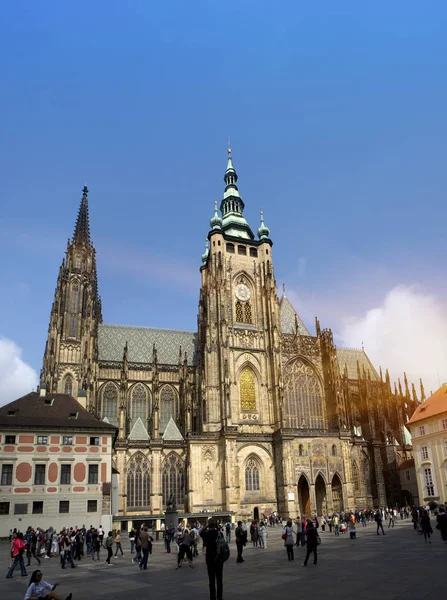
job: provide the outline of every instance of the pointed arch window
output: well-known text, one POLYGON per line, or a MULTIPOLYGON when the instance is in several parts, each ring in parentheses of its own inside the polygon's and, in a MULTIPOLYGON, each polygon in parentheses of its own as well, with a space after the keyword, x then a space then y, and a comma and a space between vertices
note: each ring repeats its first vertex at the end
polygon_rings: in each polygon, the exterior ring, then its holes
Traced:
POLYGON ((303 444, 300 444, 299 447, 299 456, 303 456, 305 455, 304 448, 303 444))
POLYGON ((237 301, 235 306, 236 322, 241 323, 252 324, 253 321, 252 316, 252 311, 250 302, 248 301, 245 302, 237 301))
POLYGON ((150 464, 148 458, 141 453, 137 453, 128 463, 127 468, 127 505, 128 509, 137 508, 149 508, 150 502, 151 475, 150 470, 150 464))
POLYGON ((68 395, 72 395, 73 393, 73 379, 71 375, 66 375, 65 379, 64 380, 64 394, 68 395))
POLYGON ((247 492, 260 491, 260 483, 259 468, 257 463, 254 458, 249 458, 246 465, 245 472, 245 487, 247 492))
POLYGON ((162 491, 163 505, 166 506, 168 500, 171 495, 172 494, 175 499, 177 506, 183 506, 184 502, 185 488, 185 469, 183 460, 178 456, 174 454, 170 454, 165 460, 162 471, 162 491))
POLYGON ((79 285, 76 283, 72 285, 70 299, 69 312, 73 314, 73 313, 77 313, 79 309, 79 300, 80 292, 79 285))
POLYGON ((321 387, 317 374, 311 366, 298 359, 286 366, 284 377, 284 394, 285 416, 288 427, 315 429, 324 429, 327 427, 326 422, 326 416, 321 387))
POLYGON ((118 391, 116 386, 112 383, 108 383, 105 387, 103 391, 102 398, 102 417, 107 418, 109 422, 113 425, 118 426, 118 391))
POLYGON ((359 477, 359 473, 357 465, 355 461, 352 464, 352 479, 354 487, 354 490, 357 491, 360 489, 359 477))
POLYGON ((256 393, 256 385, 255 376, 253 372, 250 367, 245 367, 242 371, 240 377, 240 402, 241 410, 257 410, 256 393))
POLYGON ((159 427, 160 435, 163 434, 171 417, 174 419, 176 418, 175 403, 176 405, 176 393, 173 387, 169 385, 165 385, 161 390, 160 395, 160 410, 159 427))
POLYGON ((148 414, 147 389, 143 384, 139 383, 132 388, 131 394, 130 413, 131 422, 130 427, 132 428, 139 417, 146 426, 146 422, 148 414))

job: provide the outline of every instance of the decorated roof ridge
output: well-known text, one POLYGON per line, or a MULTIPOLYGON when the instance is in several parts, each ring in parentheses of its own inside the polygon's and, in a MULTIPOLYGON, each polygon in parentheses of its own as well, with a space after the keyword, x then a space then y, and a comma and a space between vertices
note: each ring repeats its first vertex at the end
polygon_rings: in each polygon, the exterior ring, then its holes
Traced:
POLYGON ((98 327, 114 327, 121 328, 146 330, 164 332, 183 333, 187 333, 197 335, 197 331, 185 330, 175 329, 163 328, 159 328, 147 326, 129 325, 112 324, 106 323, 101 323, 98 327))
POLYGON ((335 344, 336 348, 338 349, 354 351, 363 352, 368 359, 369 360, 365 351, 361 348, 352 347, 348 346, 344 346, 337 344, 335 344))
POLYGON ((83 193, 78 213, 74 231, 73 238, 72 239, 73 243, 82 243, 90 245, 90 232, 89 223, 88 200, 88 189, 85 184, 82 191, 83 193))
POLYGON ((184 439, 178 427, 171 416, 170 419, 162 436, 162 439, 168 441, 179 441, 184 439))
POLYGON ((134 441, 142 441, 149 440, 150 436, 141 418, 142 417, 138 417, 133 426, 129 434, 128 439, 134 441))

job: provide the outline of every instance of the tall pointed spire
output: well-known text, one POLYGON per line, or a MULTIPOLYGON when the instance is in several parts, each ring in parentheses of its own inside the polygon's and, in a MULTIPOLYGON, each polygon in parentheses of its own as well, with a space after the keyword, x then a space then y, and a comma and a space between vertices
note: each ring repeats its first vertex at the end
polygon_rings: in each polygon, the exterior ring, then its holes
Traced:
POLYGON ((77 218, 73 238, 73 243, 80 243, 90 245, 89 213, 88 212, 88 190, 87 186, 84 186, 83 193, 79 210, 77 218))
POLYGON ((249 240, 254 240, 254 235, 243 214, 245 206, 237 186, 238 176, 232 162, 232 152, 230 147, 228 147, 227 167, 224 175, 225 187, 223 198, 221 202, 220 208, 222 215, 222 228, 224 233, 233 237, 237 237, 249 240))
POLYGON ((421 397, 421 401, 424 401, 426 399, 424 387, 422 381, 422 379, 420 379, 420 387, 421 397))

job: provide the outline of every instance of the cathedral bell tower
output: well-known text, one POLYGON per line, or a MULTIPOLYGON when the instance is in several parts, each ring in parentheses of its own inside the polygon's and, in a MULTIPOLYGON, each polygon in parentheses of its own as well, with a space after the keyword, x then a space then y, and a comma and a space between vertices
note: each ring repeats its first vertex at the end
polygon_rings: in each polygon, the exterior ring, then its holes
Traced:
POLYGON ((280 424, 279 378, 280 366, 279 306, 272 264, 272 242, 262 214, 257 240, 244 215, 245 206, 237 186, 238 176, 233 165, 231 149, 228 149, 228 161, 224 177, 225 188, 219 214, 216 201, 210 224, 211 229, 207 237, 207 246, 202 258, 198 327, 198 373, 200 385, 202 431, 241 431, 249 433, 273 432, 280 424))
POLYGON ((60 267, 51 314, 40 382, 50 392, 66 393, 75 397, 83 390, 87 393, 86 406, 92 405, 94 380, 96 375, 97 353, 97 338, 98 324, 102 322, 101 303, 98 292, 95 250, 90 239, 88 204, 88 189, 84 187, 72 241, 68 240, 66 254, 60 267))

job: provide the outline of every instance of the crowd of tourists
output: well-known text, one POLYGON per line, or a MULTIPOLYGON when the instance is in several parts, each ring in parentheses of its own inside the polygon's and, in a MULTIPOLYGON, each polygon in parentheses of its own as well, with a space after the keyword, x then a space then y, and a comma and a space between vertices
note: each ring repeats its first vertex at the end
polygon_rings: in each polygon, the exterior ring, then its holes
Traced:
MULTIPOLYGON (((429 507, 413 508, 405 507, 399 510, 391 508, 368 510, 343 511, 318 517, 314 514, 284 521, 278 516, 247 522, 238 521, 236 527, 230 521, 223 523, 211 518, 204 528, 198 522, 182 521, 177 527, 169 526, 162 530, 166 554, 177 553, 175 570, 180 569, 185 563, 194 570, 194 559, 204 552, 209 578, 211 600, 222 600, 223 588, 223 565, 229 554, 229 546, 234 535, 237 550, 236 563, 242 563, 244 549, 249 540, 254 549, 266 549, 270 527, 282 526, 282 537, 288 561, 294 561, 294 547, 306 547, 302 566, 306 567, 311 556, 315 566, 318 561, 318 547, 321 542, 320 533, 327 531, 337 536, 349 532, 350 539, 356 539, 357 527, 366 527, 371 523, 375 523, 377 535, 385 535, 384 526, 393 528, 397 518, 403 520, 411 517, 415 530, 423 535, 425 542, 430 544, 433 531, 429 507)), ((30 567, 33 560, 40 565, 43 560, 58 556, 63 570, 68 564, 73 568, 84 558, 100 563, 103 550, 107 552, 104 564, 111 565, 113 556, 116 560, 124 556, 120 530, 105 532, 102 526, 97 529, 83 527, 67 527, 58 532, 53 528, 46 529, 29 527, 24 534, 16 529, 10 532, 11 550, 11 562, 7 578, 11 578, 16 567, 20 567, 22 577, 28 575, 25 567, 30 567)), ((140 528, 132 529, 129 534, 131 561, 145 571, 148 566, 148 557, 152 553, 154 540, 147 525, 143 524, 140 528)), ((41 571, 37 569, 32 574, 25 600, 44 597, 49 599, 62 600, 54 590, 57 586, 43 580, 41 571)), ((439 530, 442 540, 447 544, 447 512, 443 506, 435 514, 436 522, 435 527, 439 530)), ((69 594, 67 600, 73 597, 69 594)))

